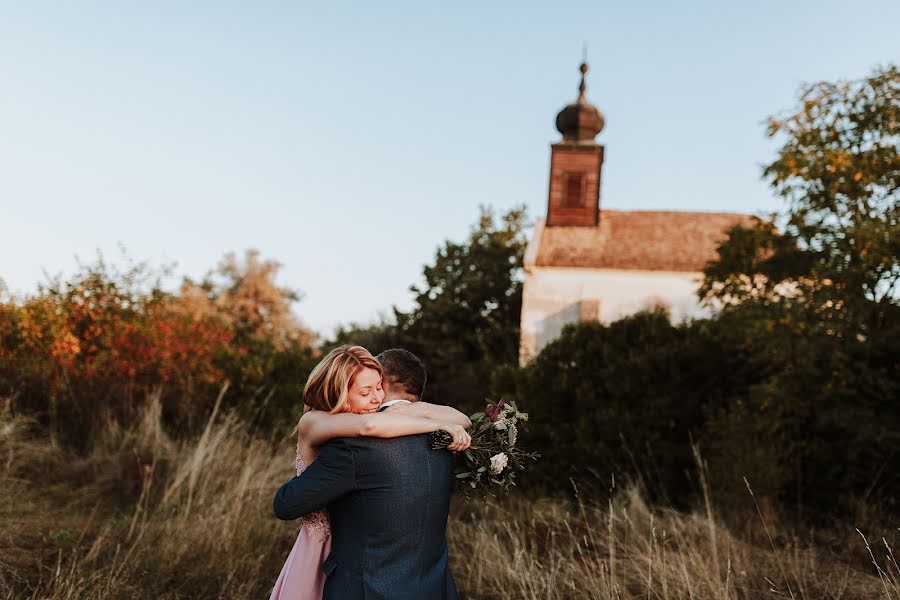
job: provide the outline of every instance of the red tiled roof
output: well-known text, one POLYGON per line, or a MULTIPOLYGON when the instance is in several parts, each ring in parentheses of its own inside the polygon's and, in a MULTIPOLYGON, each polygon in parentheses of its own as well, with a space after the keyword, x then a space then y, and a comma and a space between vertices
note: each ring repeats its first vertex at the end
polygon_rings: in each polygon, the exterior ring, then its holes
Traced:
POLYGON ((728 229, 738 224, 750 225, 752 216, 743 214, 676 211, 631 211, 601 210, 598 227, 573 227, 559 226, 536 228, 537 243, 535 263, 539 266, 679 271, 700 272, 708 262, 716 257, 715 249, 726 237, 728 229))

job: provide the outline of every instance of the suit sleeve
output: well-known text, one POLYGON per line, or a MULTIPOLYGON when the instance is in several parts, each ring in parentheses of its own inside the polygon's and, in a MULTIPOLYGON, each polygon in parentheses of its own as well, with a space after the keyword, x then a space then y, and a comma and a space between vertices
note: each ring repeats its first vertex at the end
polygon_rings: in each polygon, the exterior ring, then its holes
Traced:
POLYGON ((275 516, 282 520, 292 520, 325 507, 355 488, 355 471, 353 454, 349 445, 343 440, 334 440, 324 445, 315 461, 302 473, 281 486, 275 496, 273 505, 275 516))

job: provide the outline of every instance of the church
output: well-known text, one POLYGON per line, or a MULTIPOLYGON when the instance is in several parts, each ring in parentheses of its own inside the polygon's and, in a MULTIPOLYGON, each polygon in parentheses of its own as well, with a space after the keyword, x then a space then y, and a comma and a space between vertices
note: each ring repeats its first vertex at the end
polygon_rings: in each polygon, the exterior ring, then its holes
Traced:
POLYGON ((716 257, 716 247, 726 238, 728 230, 737 224, 749 224, 751 215, 714 212, 626 210, 602 210, 599 205, 604 146, 594 140, 604 126, 604 116, 585 97, 587 65, 582 63, 578 100, 562 109, 555 120, 563 139, 551 145, 549 188, 546 218, 536 221, 524 258, 525 277, 521 316, 520 362, 525 365, 547 344, 557 338, 566 324, 590 321, 610 322, 640 311, 660 307, 668 311, 673 321, 707 315, 696 296, 705 264, 716 257))

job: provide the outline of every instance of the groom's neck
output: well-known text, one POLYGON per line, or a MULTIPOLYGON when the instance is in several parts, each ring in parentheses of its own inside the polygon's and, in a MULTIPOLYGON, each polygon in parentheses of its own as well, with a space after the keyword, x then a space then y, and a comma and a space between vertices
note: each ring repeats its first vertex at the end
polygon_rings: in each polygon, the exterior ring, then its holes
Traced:
POLYGON ((389 389, 385 389, 385 402, 393 400, 406 400, 412 402, 417 402, 419 399, 419 397, 402 391, 393 391, 389 389))

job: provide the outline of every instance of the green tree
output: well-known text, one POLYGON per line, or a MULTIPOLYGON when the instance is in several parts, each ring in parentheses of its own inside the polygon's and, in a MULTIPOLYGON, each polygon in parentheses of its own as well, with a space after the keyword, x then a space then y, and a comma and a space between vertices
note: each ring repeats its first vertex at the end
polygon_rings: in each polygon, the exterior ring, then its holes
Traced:
POLYGON ((571 489, 570 478, 582 489, 608 488, 611 478, 641 481, 651 496, 684 505, 696 488, 689 475, 696 471, 690 443, 701 435, 707 414, 719 408, 725 398, 745 390, 758 374, 756 367, 739 349, 731 347, 715 321, 697 321, 673 326, 666 311, 638 313, 607 325, 599 323, 571 325, 524 368, 504 368, 495 373, 495 390, 505 398, 512 399, 531 416, 527 435, 522 436, 523 442, 542 454, 542 459, 522 483, 557 490, 571 489))
POLYGON ((438 251, 433 264, 423 268, 424 284, 410 288, 416 296, 413 309, 407 313, 395 310, 400 340, 425 360, 429 370, 430 381, 427 393, 431 399, 473 410, 483 404, 490 385, 490 375, 498 365, 516 363, 518 352, 524 250, 527 245, 525 207, 511 210, 497 219, 491 211, 483 208, 477 224, 463 243, 447 241, 438 251))
POLYGON ((365 347, 375 354, 387 349, 403 346, 396 324, 395 318, 382 314, 376 322, 366 324, 352 323, 338 328, 333 339, 323 346, 326 351, 340 345, 359 345, 365 347))
POLYGON ((429 377, 425 392, 430 401, 446 403, 472 411, 482 406, 490 386, 491 373, 499 365, 516 363, 518 355, 519 329, 523 273, 522 268, 527 239, 525 208, 513 209, 498 217, 491 210, 483 208, 478 221, 464 242, 447 241, 438 249, 433 263, 423 268, 424 283, 410 288, 415 295, 414 307, 407 313, 394 308, 394 323, 386 320, 367 326, 354 325, 341 329, 325 347, 346 343, 363 345, 375 353, 391 347, 404 347, 416 353, 425 363, 429 377))
POLYGON ((891 65, 860 81, 832 83, 822 82, 807 86, 801 94, 800 105, 785 115, 770 118, 768 134, 784 141, 774 161, 765 167, 764 175, 788 205, 787 213, 749 230, 737 228, 720 250, 720 260, 708 268, 701 295, 705 300, 738 303, 749 301, 782 303, 812 312, 804 318, 821 324, 838 336, 866 336, 897 321, 900 270, 900 69, 891 65))
MULTIPOLYGON (((845 496, 868 493, 891 499, 900 488, 896 465, 900 442, 900 385, 897 381, 900 328, 900 70, 891 65, 860 81, 812 84, 803 89, 798 107, 770 121, 768 135, 783 141, 775 159, 763 173, 787 205, 786 213, 758 221, 754 227, 734 229, 719 250, 719 259, 706 269, 700 297, 710 305, 723 307, 718 320, 748 354, 767 364, 768 375, 742 398, 732 398, 730 407, 710 420, 707 439, 719 457, 741 457, 747 469, 777 482, 773 490, 781 499, 822 508, 834 506, 837 489, 845 496), (743 443, 736 438, 722 432, 743 432, 743 443), (760 462, 746 463, 755 455, 760 462)), ((721 465, 719 472, 732 478, 728 485, 740 484, 733 465, 721 465)))

